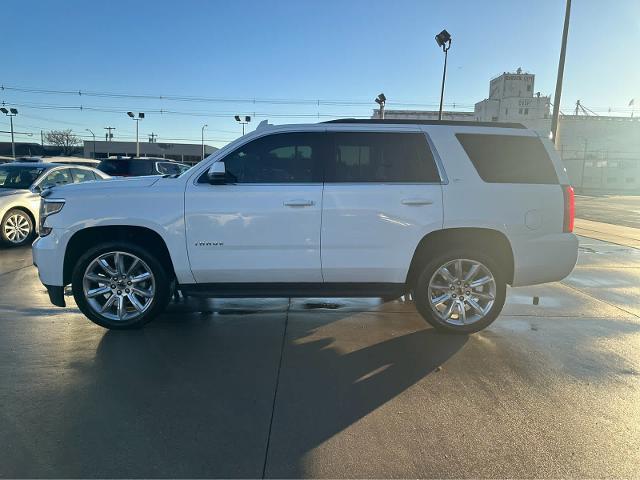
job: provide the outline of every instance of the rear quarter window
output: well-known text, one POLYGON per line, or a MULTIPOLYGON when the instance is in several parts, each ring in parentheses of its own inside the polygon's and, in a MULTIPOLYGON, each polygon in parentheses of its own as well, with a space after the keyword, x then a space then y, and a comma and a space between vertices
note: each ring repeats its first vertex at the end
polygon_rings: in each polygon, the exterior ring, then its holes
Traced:
POLYGON ((128 160, 120 159, 114 159, 110 160, 103 160, 97 168, 108 175, 115 176, 129 175, 130 173, 129 164, 128 160))
POLYGON ((558 184, 558 177, 552 161, 540 139, 536 137, 531 137, 508 135, 478 134, 455 134, 482 180, 492 183, 558 184))

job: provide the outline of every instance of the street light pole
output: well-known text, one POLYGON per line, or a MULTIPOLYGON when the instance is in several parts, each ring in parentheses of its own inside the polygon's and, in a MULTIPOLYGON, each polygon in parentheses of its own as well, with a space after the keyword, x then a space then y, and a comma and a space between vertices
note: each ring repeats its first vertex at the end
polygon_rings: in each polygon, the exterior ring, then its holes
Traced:
POLYGON ((139 112, 137 117, 131 112, 130 111, 126 113, 129 117, 136 121, 136 157, 140 157, 139 140, 139 121, 145 118, 145 114, 143 112, 139 112))
POLYGON ((245 125, 249 123, 251 121, 251 117, 249 116, 245 116, 241 117, 240 115, 235 115, 235 120, 241 124, 242 124, 242 133, 244 137, 245 131, 245 125))
POLYGON ((384 115, 386 100, 386 96, 383 94, 385 93, 381 93, 376 97, 375 102, 379 104, 379 117, 380 119, 384 119, 384 115))
POLYGON ((14 129, 13 126, 13 116, 15 115, 9 115, 10 119, 11 140, 12 146, 12 156, 14 159, 16 158, 15 151, 14 129))
POLYGON ((440 100, 438 120, 442 120, 443 104, 444 93, 446 76, 447 62, 448 56, 448 51, 451 46, 452 39, 450 34, 445 30, 444 30, 434 37, 438 45, 442 48, 445 55, 442 80, 440 100))
POLYGON ((97 158, 96 157, 96 143, 95 136, 94 132, 90 129, 87 128, 86 131, 90 132, 92 134, 93 138, 93 159, 97 158))
POLYGON ((204 136, 204 129, 208 127, 208 125, 206 124, 202 126, 201 131, 202 150, 202 152, 201 159, 204 160, 205 156, 204 136))
POLYGON ((561 99, 562 88, 566 51, 571 5, 571 0, 566 0, 566 5, 565 16, 562 39, 560 57, 559 61, 556 86, 554 98, 551 131, 551 139, 556 146, 557 144, 557 135, 559 115, 559 111, 561 99))
POLYGON ((4 107, 3 106, 0 110, 0 111, 6 115, 10 117, 11 135, 12 152, 12 156, 14 159, 16 158, 15 149, 14 130, 13 123, 13 117, 17 115, 18 111, 17 109, 13 108, 8 109, 4 107))

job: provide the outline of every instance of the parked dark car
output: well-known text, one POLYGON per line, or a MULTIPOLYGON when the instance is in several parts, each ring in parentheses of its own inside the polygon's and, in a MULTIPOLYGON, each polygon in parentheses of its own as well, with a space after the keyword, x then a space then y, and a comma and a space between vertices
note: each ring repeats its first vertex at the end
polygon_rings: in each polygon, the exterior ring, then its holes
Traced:
POLYGON ((180 174, 189 169, 189 165, 183 164, 172 160, 161 158, 141 157, 139 158, 111 158, 102 160, 97 168, 108 175, 123 177, 137 176, 158 175, 169 175, 180 174))

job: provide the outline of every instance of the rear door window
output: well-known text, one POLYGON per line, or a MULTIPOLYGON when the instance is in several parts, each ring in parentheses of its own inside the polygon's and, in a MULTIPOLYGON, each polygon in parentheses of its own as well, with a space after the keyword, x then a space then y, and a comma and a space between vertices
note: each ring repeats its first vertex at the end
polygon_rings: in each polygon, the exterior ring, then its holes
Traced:
POLYGON ((558 178, 553 163, 540 139, 536 137, 484 134, 457 134, 456 137, 463 147, 479 175, 485 182, 500 183, 557 184, 558 178))
POLYGON ((424 134, 420 133, 353 132, 333 132, 328 134, 332 146, 329 163, 327 167, 327 182, 359 183, 364 182, 395 183, 440 183, 441 179, 433 156, 424 134))
POLYGON ((131 175, 136 176, 141 176, 152 175, 156 174, 154 167, 155 162, 151 160, 137 160, 133 159, 130 160, 131 170, 131 175))

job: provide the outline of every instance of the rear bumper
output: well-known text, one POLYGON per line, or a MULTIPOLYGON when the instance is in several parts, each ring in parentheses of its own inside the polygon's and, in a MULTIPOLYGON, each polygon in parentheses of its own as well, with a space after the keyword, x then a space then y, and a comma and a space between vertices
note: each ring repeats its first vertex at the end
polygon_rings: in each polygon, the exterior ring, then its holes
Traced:
POLYGON ((514 257, 514 277, 512 286, 522 286, 557 281, 561 280, 570 274, 577 262, 578 250, 578 239, 573 233, 559 233, 546 235, 536 238, 522 239, 518 241, 512 241, 512 245, 514 257))

